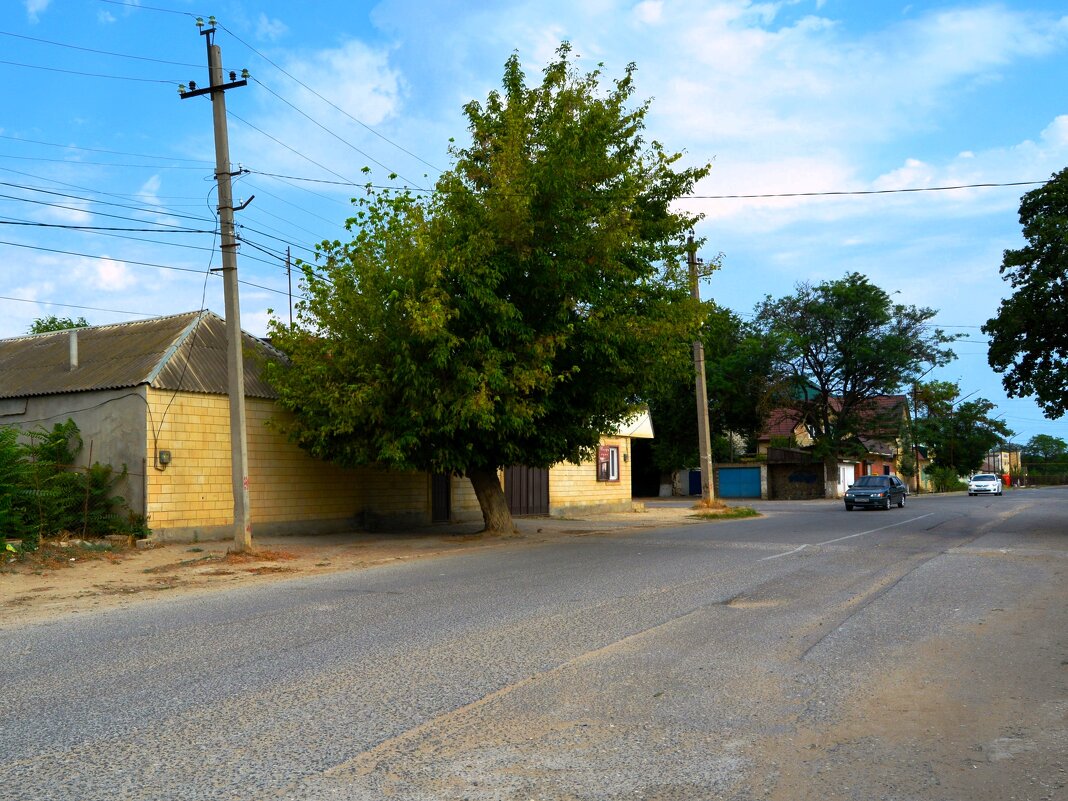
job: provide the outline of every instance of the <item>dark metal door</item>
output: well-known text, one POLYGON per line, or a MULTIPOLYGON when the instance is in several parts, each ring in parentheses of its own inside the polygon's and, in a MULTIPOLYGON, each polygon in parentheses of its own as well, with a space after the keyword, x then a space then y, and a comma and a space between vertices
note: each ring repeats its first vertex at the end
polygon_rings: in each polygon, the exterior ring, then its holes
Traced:
POLYGON ((505 492, 510 512, 515 515, 547 515, 549 511, 549 478, 547 469, 521 466, 514 466, 505 469, 505 492))
POLYGON ((451 479, 450 475, 436 474, 432 476, 432 521, 436 523, 451 522, 451 479))

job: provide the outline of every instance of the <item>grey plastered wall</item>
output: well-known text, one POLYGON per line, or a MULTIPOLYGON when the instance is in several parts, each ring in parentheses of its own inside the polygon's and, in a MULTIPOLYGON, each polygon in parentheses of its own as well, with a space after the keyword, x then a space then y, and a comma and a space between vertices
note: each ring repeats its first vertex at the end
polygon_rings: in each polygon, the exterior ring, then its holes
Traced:
POLYGON ((15 425, 26 430, 42 427, 48 429, 71 418, 78 426, 83 442, 83 447, 75 462, 81 466, 88 466, 92 447, 91 462, 111 465, 118 474, 125 464, 128 478, 117 487, 134 513, 145 514, 145 460, 147 453, 147 433, 145 387, 140 386, 113 390, 100 390, 23 398, 0 399, 0 425, 15 425))

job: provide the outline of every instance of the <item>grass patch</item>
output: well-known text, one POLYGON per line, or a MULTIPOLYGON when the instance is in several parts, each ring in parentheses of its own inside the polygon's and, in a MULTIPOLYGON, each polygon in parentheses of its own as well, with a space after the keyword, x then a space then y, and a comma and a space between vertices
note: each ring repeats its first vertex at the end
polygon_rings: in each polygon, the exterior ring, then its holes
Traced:
POLYGON ((721 510, 715 511, 704 511, 698 512, 689 516, 700 519, 707 520, 723 520, 759 517, 760 513, 750 507, 740 506, 738 507, 727 507, 721 510))

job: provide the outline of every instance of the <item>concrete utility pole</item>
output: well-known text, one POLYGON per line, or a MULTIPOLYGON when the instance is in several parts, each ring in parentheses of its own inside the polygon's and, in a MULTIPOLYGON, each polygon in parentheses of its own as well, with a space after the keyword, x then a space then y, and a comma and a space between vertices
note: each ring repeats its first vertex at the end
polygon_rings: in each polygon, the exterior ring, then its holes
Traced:
POLYGON ((237 240, 235 235, 231 180, 225 101, 225 90, 247 85, 247 71, 243 70, 241 80, 231 71, 229 83, 224 83, 220 48, 214 44, 215 18, 209 17, 209 27, 205 30, 203 20, 198 17, 196 23, 206 41, 210 87, 198 89, 192 80, 186 92, 184 85, 178 88, 182 99, 210 93, 212 102, 216 159, 215 175, 218 188, 218 209, 222 255, 227 339, 227 363, 230 418, 232 486, 234 505, 233 533, 235 551, 240 552, 252 551, 252 531, 249 489, 243 360, 237 273, 237 240))
MULTIPOLYGON (((715 500, 712 466, 709 417, 703 342, 698 338, 693 345, 696 386, 696 397, 700 463, 702 504, 708 505, 715 500)), ((694 238, 692 232, 687 238, 687 259, 692 297, 700 302, 698 266, 694 238)))

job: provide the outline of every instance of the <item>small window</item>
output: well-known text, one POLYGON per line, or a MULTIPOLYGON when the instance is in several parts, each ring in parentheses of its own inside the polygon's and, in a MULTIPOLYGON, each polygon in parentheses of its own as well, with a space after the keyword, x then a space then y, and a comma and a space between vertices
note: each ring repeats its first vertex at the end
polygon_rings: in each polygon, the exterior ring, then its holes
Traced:
POLYGON ((883 474, 888 476, 889 474, 890 476, 890 471, 891 469, 889 465, 884 465, 883 468, 883 474))
POLYGON ((620 480, 619 471, 619 450, 618 446, 599 446, 597 457, 597 481, 613 482, 620 480))

